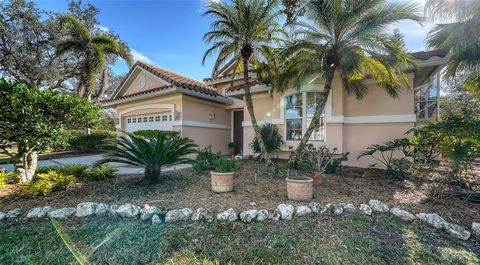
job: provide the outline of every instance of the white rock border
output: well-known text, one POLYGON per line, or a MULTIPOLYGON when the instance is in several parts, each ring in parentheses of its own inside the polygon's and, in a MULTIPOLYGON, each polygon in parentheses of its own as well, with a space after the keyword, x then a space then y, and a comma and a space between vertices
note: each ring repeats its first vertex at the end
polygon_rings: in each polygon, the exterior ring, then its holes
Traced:
POLYGON ((471 232, 462 226, 448 222, 436 213, 420 213, 414 214, 397 207, 391 207, 385 203, 378 200, 373 199, 357 206, 351 203, 331 203, 324 205, 312 201, 307 205, 299 205, 295 207, 290 204, 281 203, 274 209, 249 209, 238 213, 233 207, 216 213, 211 209, 199 207, 195 212, 191 208, 174 209, 164 212, 154 206, 146 204, 142 207, 129 203, 121 205, 91 202, 81 203, 74 207, 59 208, 55 209, 51 206, 35 207, 24 213, 18 207, 6 213, 0 211, 0 222, 8 221, 22 218, 33 220, 53 218, 57 219, 80 218, 91 218, 109 216, 117 216, 121 218, 135 218, 145 221, 149 221, 153 225, 167 223, 192 222, 202 222, 211 223, 215 221, 220 222, 231 222, 240 221, 244 223, 271 221, 290 220, 294 217, 303 217, 313 215, 324 215, 339 216, 345 214, 359 212, 370 217, 375 213, 389 213, 407 222, 420 221, 434 228, 443 230, 456 238, 463 240, 469 240, 472 234, 480 238, 480 222, 472 222, 471 232), (163 221, 160 216, 164 216, 163 221))

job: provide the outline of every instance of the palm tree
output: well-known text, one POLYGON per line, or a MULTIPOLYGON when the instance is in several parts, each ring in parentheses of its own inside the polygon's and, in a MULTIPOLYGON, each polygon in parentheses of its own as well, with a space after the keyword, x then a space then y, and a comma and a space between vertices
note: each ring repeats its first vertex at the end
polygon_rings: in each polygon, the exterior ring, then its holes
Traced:
POLYGON ((466 72, 471 74, 466 78, 465 87, 472 92, 480 95, 480 1, 474 0, 428 0, 425 6, 426 10, 434 20, 444 23, 438 24, 429 32, 427 39, 427 44, 432 47, 443 49, 449 51, 449 62, 446 71, 446 77, 453 78, 459 72, 464 73, 466 72))
POLYGON ((404 46, 403 37, 398 31, 392 35, 385 31, 389 26, 402 20, 412 20, 421 23, 423 19, 418 6, 414 4, 398 3, 391 3, 384 0, 315 0, 306 2, 304 18, 294 23, 293 35, 296 39, 287 46, 283 52, 288 59, 282 73, 277 81, 276 89, 283 91, 294 81, 298 89, 306 78, 312 79, 319 77, 324 78, 324 86, 312 120, 296 151, 292 156, 291 162, 295 163, 297 155, 304 149, 312 133, 319 123, 320 117, 330 92, 333 78, 337 71, 342 81, 344 89, 349 93, 353 93, 357 98, 362 98, 367 92, 366 77, 370 78, 383 87, 390 96, 397 98, 402 81, 409 84, 408 79, 403 71, 403 67, 413 63, 413 59, 407 52, 404 46))
POLYGON ((171 137, 166 134, 157 134, 156 137, 146 138, 132 134, 125 133, 125 135, 120 136, 115 142, 107 146, 105 150, 109 152, 106 158, 97 162, 96 165, 108 163, 119 163, 141 167, 145 169, 145 180, 151 184, 157 183, 161 174, 162 168, 176 165, 193 163, 193 160, 186 156, 196 153, 196 149, 197 145, 189 138, 171 137))
POLYGON ((232 78, 236 76, 237 69, 243 72, 245 99, 248 112, 250 116, 255 135, 260 147, 261 151, 266 158, 267 164, 272 164, 270 160, 255 117, 250 88, 249 65, 255 65, 260 62, 264 62, 274 50, 273 46, 282 43, 281 35, 285 33, 279 22, 281 13, 278 7, 276 0, 233 0, 230 2, 207 0, 205 15, 210 15, 215 19, 211 24, 211 30, 204 35, 204 40, 212 45, 205 53, 202 60, 203 65, 207 58, 212 55, 218 53, 214 66, 212 75, 215 76, 221 68, 233 60, 235 68, 232 78))
POLYGON ((97 75, 102 73, 104 82, 102 82, 101 89, 105 89, 106 81, 105 70, 107 67, 107 58, 116 58, 120 57, 126 61, 128 65, 132 65, 132 56, 127 45, 118 40, 114 37, 102 34, 92 34, 84 24, 72 15, 62 15, 58 17, 59 23, 63 29, 68 29, 69 33, 67 38, 57 45, 57 52, 60 54, 68 52, 72 52, 78 54, 81 59, 81 70, 77 92, 81 96, 90 99, 94 89, 97 75))

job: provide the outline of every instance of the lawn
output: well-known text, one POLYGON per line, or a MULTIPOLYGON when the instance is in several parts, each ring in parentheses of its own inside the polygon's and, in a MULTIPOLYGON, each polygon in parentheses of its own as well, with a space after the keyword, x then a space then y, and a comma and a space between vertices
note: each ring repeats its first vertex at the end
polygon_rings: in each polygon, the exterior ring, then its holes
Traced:
MULTIPOLYGON (((73 220, 61 222, 62 228, 91 263, 98 264, 248 264, 256 263, 261 264, 478 264, 480 255, 480 245, 471 241, 459 241, 444 233, 427 227, 418 222, 407 223, 389 214, 370 217, 359 214, 340 217, 333 217, 314 215, 287 221, 246 224, 239 223, 223 224, 197 224, 153 225, 136 220, 109 218, 90 220, 73 220)), ((49 221, 26 222, 18 221, 13 223, 1 223, 2 239, 0 243, 0 264, 63 264, 76 263, 49 221)))

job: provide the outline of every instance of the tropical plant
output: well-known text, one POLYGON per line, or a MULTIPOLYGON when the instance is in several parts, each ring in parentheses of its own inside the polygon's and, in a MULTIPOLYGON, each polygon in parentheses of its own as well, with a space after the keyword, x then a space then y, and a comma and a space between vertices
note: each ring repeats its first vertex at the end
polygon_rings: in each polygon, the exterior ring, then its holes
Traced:
POLYGON ((105 148, 108 153, 105 159, 98 161, 95 165, 99 165, 112 162, 126 164, 141 167, 145 169, 144 177, 147 182, 151 184, 157 183, 161 174, 162 168, 182 164, 190 164, 194 161, 186 156, 196 153, 196 149, 197 145, 189 138, 179 138, 181 137, 170 138, 165 135, 161 134, 154 138, 148 139, 132 134, 126 133, 105 148))
POLYGON ((202 174, 206 172, 208 172, 214 169, 214 161, 215 161, 222 156, 220 152, 215 153, 211 150, 211 146, 208 146, 203 149, 198 151, 197 154, 196 160, 193 164, 193 170, 198 174, 202 174))
MULTIPOLYGON (((294 23, 293 35, 296 39, 284 49, 283 53, 286 59, 284 70, 277 80, 276 88, 281 91, 290 88, 293 81, 299 89, 305 81, 309 81, 319 77, 324 79, 324 85, 312 120, 298 146, 295 153, 301 152, 306 145, 313 131, 317 127, 328 96, 330 92, 334 76, 338 72, 343 83, 343 87, 348 93, 353 94, 358 98, 364 97, 369 90, 365 79, 370 78, 385 89, 388 94, 394 98, 398 97, 402 82, 409 84, 408 78, 404 72, 405 67, 414 62, 404 46, 403 36, 397 31, 392 34, 386 32, 389 26, 403 20, 424 21, 419 8, 416 4, 393 2, 382 0, 360 0, 356 1, 342 0, 315 0, 306 2, 304 18, 294 23)), ((292 159, 297 159, 295 154, 292 159)))
POLYGON ((72 175, 76 177, 82 177, 83 173, 87 170, 88 166, 84 164, 76 163, 72 163, 70 164, 65 164, 60 168, 60 172, 66 175, 72 175))
MULTIPOLYGON (((81 63, 81 73, 79 77, 79 82, 77 91, 80 96, 90 99, 94 89, 97 75, 101 73, 105 76, 107 73, 106 68, 107 62, 109 57, 120 58, 124 59, 128 65, 132 65, 132 56, 129 49, 126 44, 120 41, 116 38, 112 36, 104 34, 94 34, 79 20, 75 17, 71 15, 60 15, 58 18, 60 26, 67 31, 69 37, 65 40, 61 41, 57 46, 57 54, 63 54, 69 52, 80 55, 83 59, 81 63)), ((104 80, 101 90, 97 95, 102 95, 107 83, 104 80)))
POLYGON ((82 177, 83 177, 90 180, 101 180, 111 178, 115 176, 115 174, 118 170, 117 168, 109 164, 103 164, 101 165, 97 165, 90 168, 85 169, 82 173, 82 177))
POLYGON ((331 151, 328 147, 322 146, 315 148, 312 144, 308 144, 301 153, 300 153, 295 165, 290 167, 296 169, 301 172, 308 173, 331 174, 335 173, 342 162, 348 160, 349 153, 343 153, 336 155, 337 148, 333 148, 331 151))
MULTIPOLYGON (((281 145, 283 144, 283 138, 281 134, 279 132, 277 126, 274 125, 269 123, 266 123, 260 127, 260 134, 262 139, 263 139, 266 149, 268 153, 279 150, 281 145)), ((257 153, 261 152, 261 149, 258 141, 255 137, 250 144, 251 148, 257 153)))
POLYGON ((475 0, 427 0, 425 7, 426 10, 434 20, 442 23, 435 25, 428 35, 427 40, 427 44, 431 47, 443 49, 449 51, 449 61, 445 73, 445 77, 454 78, 458 73, 469 72, 470 74, 465 81, 464 87, 480 97, 480 53, 478 52, 480 49, 480 29, 480 2, 475 0))
POLYGON ((227 64, 233 63, 234 67, 234 72, 231 78, 235 78, 237 70, 242 70, 244 82, 244 90, 245 102, 260 149, 265 156, 267 164, 271 164, 267 149, 261 136, 260 131, 255 115, 250 88, 251 81, 249 65, 255 65, 266 61, 275 50, 272 46, 279 45, 283 41, 281 36, 285 31, 280 25, 279 21, 281 13, 278 4, 276 0, 243 0, 223 1, 207 0, 205 15, 211 15, 214 19, 211 25, 211 30, 204 35, 204 40, 212 45, 205 53, 202 60, 203 65, 207 58, 212 55, 218 53, 213 69, 213 77, 227 64))
POLYGON ((15 170, 21 183, 30 182, 34 176, 37 165, 37 154, 46 150, 56 143, 63 129, 67 126, 75 125, 85 127, 93 127, 99 122, 100 106, 95 105, 82 98, 70 93, 61 93, 29 87, 23 83, 0 79, 0 120, 2 124, 0 128, 0 152, 5 154, 14 160, 15 170))
POLYGON ((6 172, 0 171, 0 186, 2 186, 11 183, 9 182, 13 182, 15 176, 15 172, 6 172))
POLYGON ((34 181, 21 186, 21 194, 26 195, 47 195, 54 191, 65 190, 71 186, 75 183, 75 177, 71 175, 66 175, 60 172, 55 171, 51 171, 47 173, 37 174, 34 181))
POLYGON ((237 167, 236 162, 234 159, 229 159, 223 156, 221 156, 216 160, 214 162, 214 171, 222 173, 235 172, 237 167))

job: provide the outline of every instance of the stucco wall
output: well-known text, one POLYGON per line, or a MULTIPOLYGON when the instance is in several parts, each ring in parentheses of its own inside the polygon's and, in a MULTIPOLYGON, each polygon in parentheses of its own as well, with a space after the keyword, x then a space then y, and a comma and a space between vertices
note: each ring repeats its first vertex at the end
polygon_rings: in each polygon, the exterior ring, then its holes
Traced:
POLYGON ((144 71, 139 70, 135 70, 139 72, 138 73, 137 75, 133 80, 128 88, 123 95, 125 96, 133 94, 144 91, 162 86, 169 84, 158 78, 154 77, 150 74, 144 71), (144 83, 145 81, 144 87, 141 86, 143 81, 144 83))
POLYGON ((201 148, 208 147, 206 146, 211 146, 213 151, 216 152, 221 151, 224 155, 229 153, 228 143, 230 142, 231 133, 230 135, 230 130, 224 129, 207 128, 203 127, 198 127, 182 126, 181 131, 181 135, 189 138, 194 140, 197 145, 201 148))

